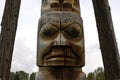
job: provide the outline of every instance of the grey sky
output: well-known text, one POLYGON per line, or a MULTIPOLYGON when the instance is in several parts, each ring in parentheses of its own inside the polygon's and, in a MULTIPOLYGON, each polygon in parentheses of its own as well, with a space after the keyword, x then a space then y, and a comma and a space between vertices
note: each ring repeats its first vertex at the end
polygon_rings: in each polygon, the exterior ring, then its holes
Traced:
MULTIPOLYGON (((40 0, 22 0, 21 5, 20 13, 19 18, 18 26, 16 35, 16 39, 14 49, 12 64, 11 71, 14 71, 23 70, 30 73, 34 71, 38 71, 38 69, 36 65, 36 41, 37 35, 38 21, 40 17, 40 6, 41 8, 40 0)), ((81 14, 83 19, 84 25, 85 40, 86 64, 84 68, 83 69, 84 72, 87 73, 93 71, 98 67, 103 67, 102 59, 99 45, 98 36, 97 32, 96 25, 93 8, 92 1, 93 0, 80 0, 81 8, 81 14)), ((109 0, 111 9, 112 15, 115 31, 116 36, 119 48, 120 51, 120 26, 119 28, 120 24, 120 9, 119 11, 120 4, 119 6, 120 0, 109 0)), ((0 22, 1 22, 3 7, 4 7, 3 5, 5 0, 0 0, 0 22)))

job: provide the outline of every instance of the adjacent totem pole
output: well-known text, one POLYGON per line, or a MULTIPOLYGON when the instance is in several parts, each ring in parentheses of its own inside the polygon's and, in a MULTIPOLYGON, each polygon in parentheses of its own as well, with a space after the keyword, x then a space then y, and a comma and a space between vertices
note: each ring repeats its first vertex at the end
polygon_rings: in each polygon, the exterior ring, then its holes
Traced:
POLYGON ((39 71, 36 76, 36 80, 85 80, 85 74, 86 73, 82 72, 82 68, 85 64, 85 58, 84 45, 84 41, 83 24, 80 12, 79 4, 79 0, 42 0, 41 17, 40 21, 39 19, 38 30, 37 49, 37 64, 39 68, 39 71))

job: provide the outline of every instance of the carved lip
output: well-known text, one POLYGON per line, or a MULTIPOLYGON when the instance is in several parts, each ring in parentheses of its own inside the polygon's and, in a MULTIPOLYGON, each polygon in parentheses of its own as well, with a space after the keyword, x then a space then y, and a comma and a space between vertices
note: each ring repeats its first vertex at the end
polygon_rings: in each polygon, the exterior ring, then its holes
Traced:
POLYGON ((76 64, 77 58, 77 57, 73 51, 71 50, 69 46, 55 46, 51 48, 51 50, 44 58, 45 63, 49 64, 53 65, 51 64, 55 64, 59 65, 60 63, 60 65, 65 64, 76 64))
POLYGON ((58 51, 53 52, 55 51, 51 52, 52 53, 48 55, 48 57, 47 55, 45 59, 47 62, 51 61, 49 62, 53 61, 51 62, 58 61, 59 62, 60 61, 64 63, 65 62, 75 62, 76 60, 76 56, 70 51, 71 52, 58 51))
POLYGON ((76 58, 71 56, 65 55, 54 55, 46 57, 46 60, 49 61, 75 61, 76 59, 76 58))

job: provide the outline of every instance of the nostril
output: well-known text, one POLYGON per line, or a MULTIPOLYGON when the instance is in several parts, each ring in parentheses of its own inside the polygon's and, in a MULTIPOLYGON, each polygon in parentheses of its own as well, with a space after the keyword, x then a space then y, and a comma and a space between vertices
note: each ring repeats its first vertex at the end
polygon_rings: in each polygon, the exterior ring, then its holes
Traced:
POLYGON ((69 41, 61 41, 59 44, 58 41, 53 41, 51 44, 51 46, 61 45, 65 45, 70 46, 71 45, 69 41))
POLYGON ((66 45, 70 46, 70 42, 69 41, 65 41, 65 45, 66 45))
POLYGON ((59 42, 55 41, 50 44, 53 46, 58 45, 58 43, 59 42))

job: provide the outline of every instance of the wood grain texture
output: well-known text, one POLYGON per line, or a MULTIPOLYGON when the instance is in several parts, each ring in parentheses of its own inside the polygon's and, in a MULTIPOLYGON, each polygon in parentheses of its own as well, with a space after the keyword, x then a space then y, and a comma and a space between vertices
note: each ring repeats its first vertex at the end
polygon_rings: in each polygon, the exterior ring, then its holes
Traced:
POLYGON ((106 80, 120 80, 120 62, 119 53, 116 40, 114 30, 113 21, 112 23, 112 18, 110 10, 110 6, 109 5, 108 0, 92 0, 93 2, 95 14, 97 26, 99 37, 100 47, 102 54, 103 61, 105 70, 106 80))
POLYGON ((83 71, 79 68, 69 67, 48 67, 44 68, 39 70, 41 71, 38 72, 36 76, 36 80, 85 80, 86 78, 86 76, 84 72, 81 72, 83 71))
POLYGON ((82 68, 85 64, 85 60, 84 43, 84 37, 83 24, 82 19, 80 13, 79 0, 42 0, 42 8, 41 12, 42 14, 38 24, 37 49, 37 65, 39 68, 40 69, 38 73, 37 72, 36 80, 85 80, 85 74, 86 73, 82 72, 82 68))
POLYGON ((44 14, 48 12, 59 11, 64 11, 73 12, 79 14, 80 14, 80 9, 79 5, 80 7, 79 0, 42 0, 42 2, 41 13, 44 14))
POLYGON ((6 0, 4 12, 1 25, 2 26, 0 40, 0 74, 1 80, 9 80, 10 67, 11 67, 12 56, 14 45, 15 36, 17 28, 17 24, 18 20, 19 11, 21 0, 6 0))

